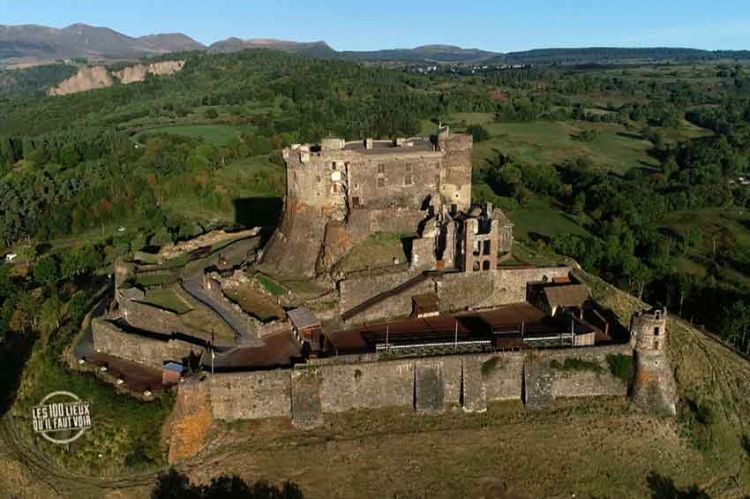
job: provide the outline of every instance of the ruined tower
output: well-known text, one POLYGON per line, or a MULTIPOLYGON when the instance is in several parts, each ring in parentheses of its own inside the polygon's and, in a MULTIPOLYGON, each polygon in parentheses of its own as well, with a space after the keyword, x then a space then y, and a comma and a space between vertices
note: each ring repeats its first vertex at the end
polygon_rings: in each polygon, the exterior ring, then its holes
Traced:
POLYGON ((468 209, 471 205, 471 152, 473 143, 471 135, 453 133, 443 127, 435 138, 401 138, 382 140, 345 141, 339 138, 325 138, 318 144, 297 144, 283 150, 287 173, 287 188, 283 220, 264 250, 262 263, 270 267, 274 274, 308 278, 326 272, 356 243, 377 232, 398 233, 412 233, 424 218, 426 208, 431 205, 437 212, 447 205, 454 212, 468 209))
POLYGON ((638 405, 646 409, 656 412, 664 412, 672 415, 676 414, 677 392, 667 353, 668 332, 666 327, 667 321, 667 313, 665 308, 651 308, 653 309, 636 312, 631 319, 631 343, 634 349, 634 376, 632 388, 632 399, 638 405))

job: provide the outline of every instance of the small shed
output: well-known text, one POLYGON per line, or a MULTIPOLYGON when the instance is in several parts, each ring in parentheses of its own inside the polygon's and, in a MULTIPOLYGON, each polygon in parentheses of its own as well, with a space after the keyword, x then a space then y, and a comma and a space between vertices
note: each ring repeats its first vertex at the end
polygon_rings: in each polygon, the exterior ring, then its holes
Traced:
POLYGON ((432 292, 418 295, 412 296, 412 316, 418 318, 433 317, 439 315, 439 299, 436 293, 432 292))
POLYGON ((312 311, 304 307, 300 307, 286 312, 292 324, 293 331, 300 340, 309 344, 310 348, 314 351, 319 351, 323 349, 322 340, 321 322, 312 311))
POLYGON ((185 368, 182 364, 175 362, 168 362, 162 366, 162 384, 165 386, 173 385, 179 383, 183 373, 185 372, 185 368))

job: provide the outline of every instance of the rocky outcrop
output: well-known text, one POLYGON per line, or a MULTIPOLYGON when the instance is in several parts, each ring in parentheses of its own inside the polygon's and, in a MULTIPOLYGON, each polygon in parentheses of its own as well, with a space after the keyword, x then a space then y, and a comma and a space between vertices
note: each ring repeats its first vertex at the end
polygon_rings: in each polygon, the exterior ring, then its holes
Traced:
POLYGON ((127 67, 120 71, 114 72, 113 76, 117 78, 122 84, 129 84, 144 81, 147 75, 157 75, 155 76, 171 75, 181 70, 184 65, 185 61, 164 61, 152 63, 147 65, 139 64, 133 66, 127 67))
POLYGON ((53 88, 48 90, 48 95, 53 96, 67 95, 102 88, 111 87, 116 80, 123 84, 129 84, 144 81, 147 75, 165 76, 172 75, 181 70, 184 65, 184 60, 155 62, 150 64, 139 64, 125 68, 119 71, 111 72, 106 66, 94 66, 81 68, 76 75, 65 80, 53 88))
POLYGON ((48 91, 48 95, 55 96, 65 95, 102 88, 113 86, 113 79, 106 67, 102 66, 89 67, 81 68, 76 75, 67 79, 48 91))

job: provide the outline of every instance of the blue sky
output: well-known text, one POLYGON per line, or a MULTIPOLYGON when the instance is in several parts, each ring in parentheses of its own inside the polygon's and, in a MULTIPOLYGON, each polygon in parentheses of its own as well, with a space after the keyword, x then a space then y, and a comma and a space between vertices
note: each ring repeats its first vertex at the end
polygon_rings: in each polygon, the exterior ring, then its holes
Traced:
POLYGON ((30 23, 61 27, 77 22, 110 27, 132 36, 161 32, 183 32, 206 44, 231 36, 246 38, 277 38, 301 41, 324 40, 338 50, 360 50, 403 47, 440 43, 481 48, 500 52, 545 47, 614 46, 675 46, 714 49, 750 49, 750 0, 721 0, 705 1, 683 0, 523 0, 423 1, 265 0, 0 0, 0 24, 21 24, 30 23))

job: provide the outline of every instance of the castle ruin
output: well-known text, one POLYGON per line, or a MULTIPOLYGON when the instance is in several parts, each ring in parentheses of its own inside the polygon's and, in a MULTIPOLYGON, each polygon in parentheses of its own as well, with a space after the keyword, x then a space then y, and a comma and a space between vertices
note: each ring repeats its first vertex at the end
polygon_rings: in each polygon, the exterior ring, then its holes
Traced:
POLYGON ((634 349, 635 368, 632 389, 633 400, 642 407, 659 412, 665 412, 672 415, 676 415, 677 391, 675 382, 667 355, 667 343, 668 339, 667 324, 667 311, 663 308, 655 308, 638 312, 631 318, 631 343, 634 349))
POLYGON ((471 137, 442 128, 433 138, 349 141, 326 137, 320 144, 294 145, 282 151, 287 165, 287 189, 283 219, 267 243, 259 230, 211 234, 148 254, 140 252, 116 264, 114 299, 106 313, 92 321, 93 348, 88 361, 119 369, 124 380, 129 370, 187 367, 191 358, 212 374, 207 383, 215 418, 224 419, 288 416, 301 428, 319 425, 323 413, 370 407, 408 406, 421 413, 435 413, 459 402, 466 411, 484 410, 488 401, 518 399, 533 407, 544 407, 555 397, 625 395, 629 389, 639 406, 675 413, 676 393, 666 354, 666 311, 657 310, 636 314, 631 325, 631 339, 617 336, 615 329, 568 266, 532 266, 513 258, 513 225, 504 213, 488 203, 471 203, 471 137), (380 267, 343 271, 340 264, 355 248, 377 234, 395 234, 402 240, 406 257, 380 267), (611 355, 635 358, 632 381, 619 378, 608 367, 611 355), (562 367, 566 358, 578 359, 591 369, 572 373, 562 367))

